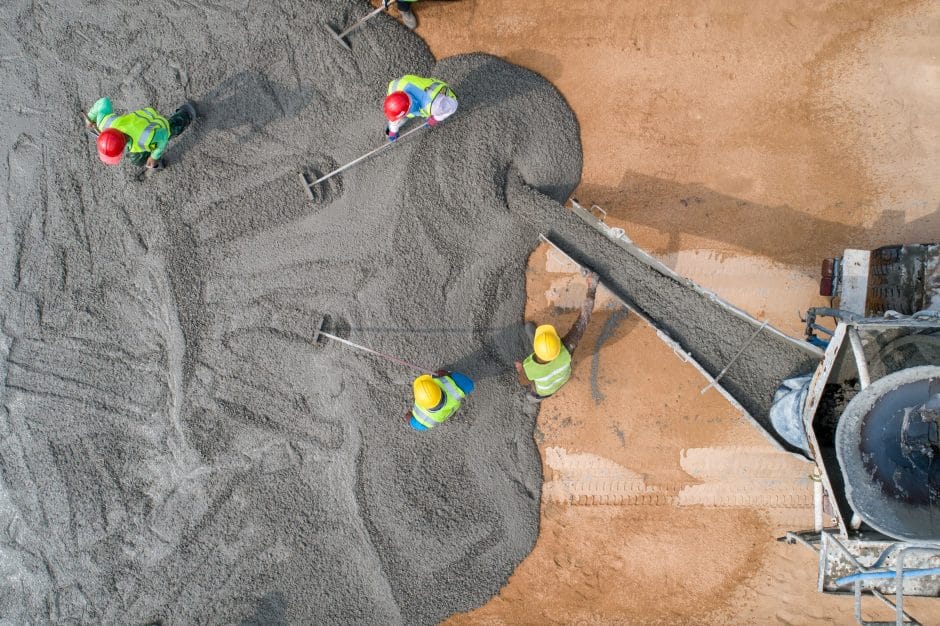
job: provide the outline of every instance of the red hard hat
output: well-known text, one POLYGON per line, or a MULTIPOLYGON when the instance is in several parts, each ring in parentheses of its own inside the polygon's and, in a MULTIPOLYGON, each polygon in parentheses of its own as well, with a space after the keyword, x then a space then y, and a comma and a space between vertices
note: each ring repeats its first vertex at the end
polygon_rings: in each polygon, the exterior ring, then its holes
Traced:
POLYGON ((397 91, 388 95, 385 99, 383 108, 386 117, 391 121, 397 121, 406 115, 411 106, 411 99, 404 91, 397 91))
POLYGON ((116 129, 110 128, 101 132, 98 136, 96 143, 100 159, 105 163, 109 165, 115 165, 119 163, 123 155, 127 139, 125 135, 116 129))

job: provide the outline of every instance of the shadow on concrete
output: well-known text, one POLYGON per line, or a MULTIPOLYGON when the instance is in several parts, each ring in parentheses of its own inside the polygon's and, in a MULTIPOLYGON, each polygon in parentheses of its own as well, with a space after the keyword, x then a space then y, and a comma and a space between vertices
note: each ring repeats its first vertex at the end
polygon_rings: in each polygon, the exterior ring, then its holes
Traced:
POLYGON ((275 591, 267 593, 257 602, 254 615, 242 621, 240 626, 288 626, 289 622, 287 618, 287 604, 284 595, 280 592, 275 591))
POLYGON ((199 134, 212 130, 231 131, 237 141, 246 141, 263 130, 270 123, 281 118, 294 116, 307 106, 314 97, 315 90, 309 87, 294 89, 280 85, 257 70, 247 70, 227 78, 205 95, 191 100, 197 110, 197 120, 186 129, 178 138, 171 140, 168 152, 171 161, 176 162, 198 139, 199 134), (252 112, 262 110, 266 113, 259 117, 252 112))
POLYGON ((822 258, 840 254, 845 247, 867 249, 898 243, 921 243, 940 240, 940 204, 929 215, 907 222, 902 211, 884 211, 870 227, 863 227, 814 216, 787 205, 770 206, 756 203, 720 193, 699 184, 684 184, 627 171, 617 187, 584 184, 574 194, 586 203, 595 203, 608 211, 610 218, 650 227, 669 235, 666 247, 650 251, 660 254, 682 249, 680 235, 690 234, 726 243, 779 262, 805 268, 817 268, 822 258))
MULTIPOLYGON (((437 363, 414 363, 420 366, 435 370, 439 368, 452 371, 458 371, 477 381, 493 377, 513 371, 512 361, 524 359, 530 352, 523 320, 518 323, 504 327, 485 329, 474 329, 470 327, 431 328, 415 329, 411 328, 373 327, 358 327, 350 329, 351 341, 362 342, 367 348, 380 343, 372 338, 387 334, 404 334, 422 336, 452 336, 455 344, 463 343, 478 334, 485 338, 483 346, 457 358, 437 363)), ((393 355, 410 362, 418 358, 411 355, 393 355)))

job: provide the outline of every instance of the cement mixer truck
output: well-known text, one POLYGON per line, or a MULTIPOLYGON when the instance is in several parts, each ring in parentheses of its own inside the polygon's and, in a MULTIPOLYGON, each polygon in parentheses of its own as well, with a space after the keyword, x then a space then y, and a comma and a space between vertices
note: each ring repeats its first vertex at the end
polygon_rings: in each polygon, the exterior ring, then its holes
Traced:
POLYGON ((815 463, 814 529, 789 533, 780 540, 805 545, 819 554, 818 589, 823 592, 854 595, 857 621, 862 622, 862 596, 874 596, 892 608, 898 623, 917 623, 904 609, 904 595, 940 596, 940 345, 940 244, 892 246, 871 251, 851 250, 822 264, 821 294, 831 298, 830 306, 807 311, 805 341, 790 337, 674 271, 635 245, 622 228, 606 225, 606 212, 596 205, 588 208, 571 198, 571 212, 552 212, 542 239, 573 263, 598 271, 606 288, 634 313, 649 324, 678 357, 696 367, 708 383, 732 403, 782 451, 803 456, 815 463))
POLYGON ((832 297, 833 307, 810 309, 806 317, 806 340, 825 349, 823 359, 812 373, 783 382, 770 412, 776 434, 786 439, 816 464, 815 529, 788 533, 782 540, 807 546, 819 553, 819 591, 854 595, 856 620, 863 624, 861 598, 869 593, 889 606, 896 616, 896 623, 918 623, 904 610, 904 596, 940 596, 940 296, 939 244, 884 247, 873 251, 846 250, 844 256, 823 262, 820 294, 832 297))

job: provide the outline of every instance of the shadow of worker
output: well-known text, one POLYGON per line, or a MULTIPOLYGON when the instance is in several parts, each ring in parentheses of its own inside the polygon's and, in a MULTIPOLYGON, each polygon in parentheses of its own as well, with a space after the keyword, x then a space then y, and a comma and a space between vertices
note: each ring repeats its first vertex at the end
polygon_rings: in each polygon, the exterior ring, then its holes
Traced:
POLYGON ((287 603, 282 593, 276 591, 268 593, 261 598, 256 605, 255 614, 243 620, 240 626, 289 626, 289 622, 287 616, 287 603))
POLYGON ((459 371, 467 375, 474 381, 492 378, 513 372, 513 361, 520 360, 526 356, 530 342, 527 338, 525 326, 521 323, 484 331, 485 337, 482 347, 462 356, 454 361, 445 364, 444 369, 459 371))
MULTIPOLYGON (((200 131, 222 130, 231 132, 235 141, 241 143, 255 136, 271 123, 281 119, 295 116, 307 106, 314 96, 314 89, 307 87, 292 88, 279 84, 257 70, 246 70, 227 78, 204 96, 194 101, 200 131)), ((192 133, 183 133, 173 148, 177 155, 188 149, 195 141, 192 133)))

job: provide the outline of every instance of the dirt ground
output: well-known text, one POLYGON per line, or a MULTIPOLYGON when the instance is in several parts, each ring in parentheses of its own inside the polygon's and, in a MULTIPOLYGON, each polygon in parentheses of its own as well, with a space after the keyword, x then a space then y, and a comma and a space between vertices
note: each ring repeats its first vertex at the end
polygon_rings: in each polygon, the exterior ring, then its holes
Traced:
MULTIPOLYGON (((816 294, 819 261, 846 248, 940 240, 940 4, 933 2, 846 2, 814 1, 743 2, 466 0, 418 3, 419 31, 439 58, 481 49, 539 72, 559 87, 579 118, 586 162, 576 198, 605 208, 608 221, 676 270, 795 337, 803 331, 797 312, 823 303, 816 294)), ((476 611, 452 618, 452 624, 779 623, 853 623, 851 600, 815 593, 815 557, 805 548, 777 543, 776 536, 812 525, 810 465, 779 452, 714 390, 700 393, 706 383, 690 364, 682 363, 650 328, 603 295, 575 360, 575 375, 563 393, 542 405, 537 434, 546 472, 539 543, 496 598, 476 611)), ((548 250, 539 248, 529 262, 527 318, 567 326, 584 288, 582 280, 548 250)), ((907 604, 924 623, 940 622, 940 600, 907 604)), ((871 601, 865 617, 892 618, 871 601)))

